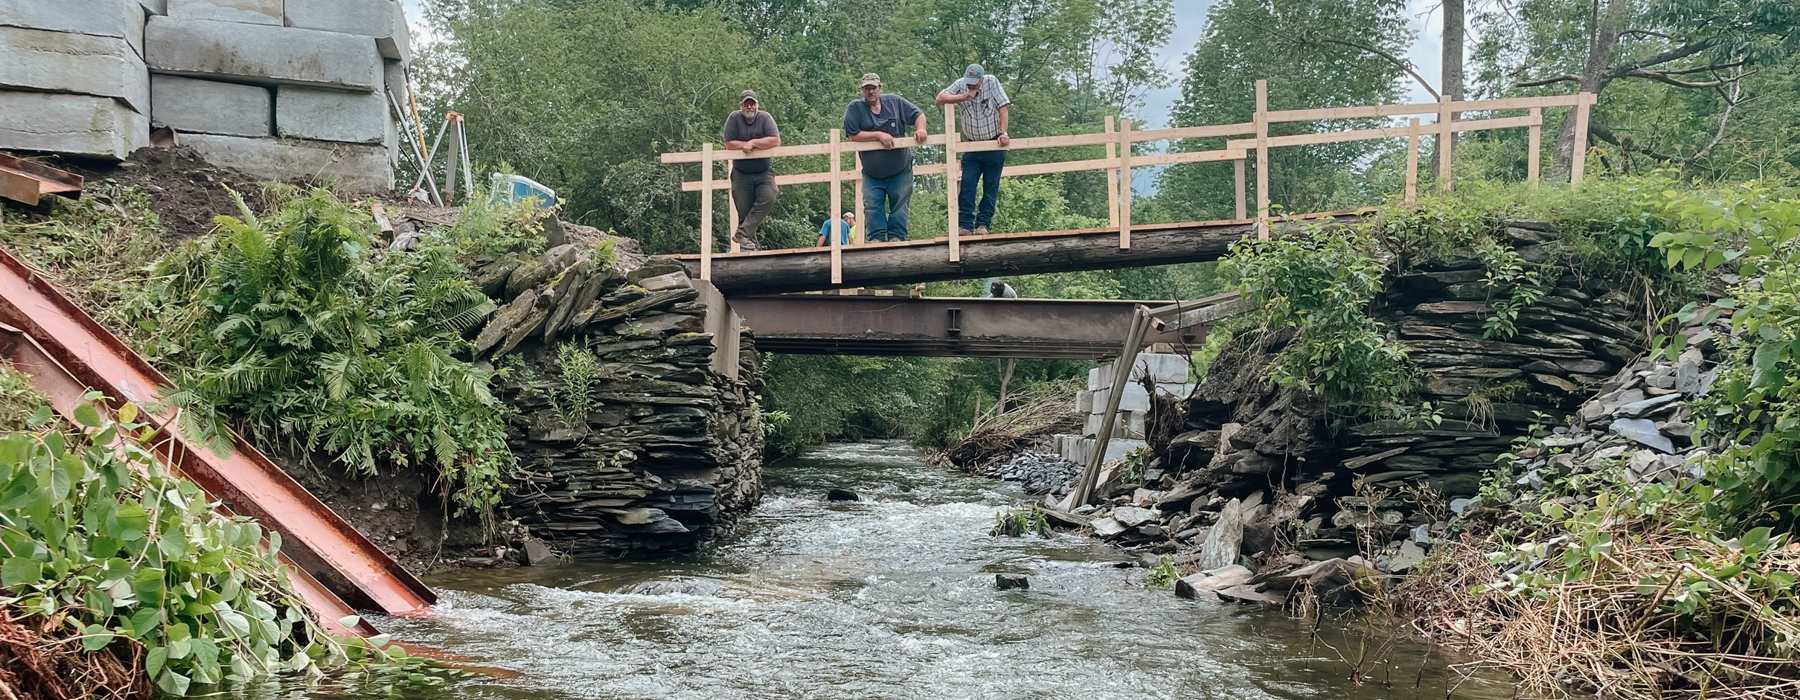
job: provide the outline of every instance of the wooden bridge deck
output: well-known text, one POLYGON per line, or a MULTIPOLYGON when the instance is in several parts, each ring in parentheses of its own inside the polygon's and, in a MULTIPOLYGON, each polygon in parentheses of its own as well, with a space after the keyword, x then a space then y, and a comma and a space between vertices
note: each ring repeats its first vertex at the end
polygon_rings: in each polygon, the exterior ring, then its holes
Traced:
MULTIPOLYGON (((960 261, 950 261, 947 238, 874 243, 842 248, 842 282, 832 284, 831 249, 825 247, 718 254, 712 256, 711 282, 727 297, 759 295, 1000 276, 1152 266, 1217 260, 1229 251, 1231 245, 1242 238, 1257 236, 1255 219, 1232 220, 1132 226, 1130 248, 1119 248, 1119 231, 1115 227, 960 237, 960 261)), ((1373 209, 1299 216, 1272 221, 1272 234, 1301 225, 1361 220, 1373 209)), ((667 256, 684 263, 691 275, 700 277, 699 254, 667 256)))

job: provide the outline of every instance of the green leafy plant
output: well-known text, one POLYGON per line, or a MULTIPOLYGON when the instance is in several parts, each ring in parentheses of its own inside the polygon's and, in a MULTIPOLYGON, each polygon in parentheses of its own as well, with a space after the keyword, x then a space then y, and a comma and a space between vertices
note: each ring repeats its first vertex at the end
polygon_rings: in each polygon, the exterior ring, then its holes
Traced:
POLYGON ((550 393, 552 404, 567 426, 576 426, 585 424, 591 411, 601 405, 594 397, 597 382, 602 378, 602 368, 596 356, 586 348, 574 343, 564 343, 558 346, 558 363, 562 372, 562 386, 550 393))
POLYGON ((1181 578, 1181 574, 1172 555, 1165 554, 1160 556, 1158 565, 1150 570, 1145 582, 1146 587, 1153 590, 1168 590, 1173 588, 1176 581, 1181 578))
POLYGON ((1033 507, 1019 507, 996 513, 995 524, 990 532, 991 536, 1021 537, 1027 535, 1035 535, 1048 538, 1052 531, 1047 519, 1041 509, 1033 507))

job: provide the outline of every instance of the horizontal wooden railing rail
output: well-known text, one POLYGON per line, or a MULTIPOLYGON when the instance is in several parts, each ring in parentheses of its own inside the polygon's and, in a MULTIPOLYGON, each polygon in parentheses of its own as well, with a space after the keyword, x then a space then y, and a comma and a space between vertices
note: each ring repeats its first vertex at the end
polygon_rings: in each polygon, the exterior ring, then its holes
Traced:
MULTIPOLYGON (((1396 138, 1407 138, 1405 201, 1416 198, 1420 139, 1426 135, 1437 138, 1438 188, 1448 190, 1452 182, 1450 138, 1456 133, 1515 128, 1529 129, 1527 180, 1535 187, 1540 177, 1542 111, 1547 108, 1572 108, 1577 144, 1585 144, 1594 93, 1569 95, 1291 110, 1267 110, 1267 81, 1257 80, 1254 119, 1248 123, 1134 130, 1130 122, 1107 117, 1104 132, 1013 139, 1004 149, 995 141, 963 142, 957 130, 954 105, 944 106, 944 133, 928 135, 922 143, 915 137, 896 137, 892 148, 943 147, 945 162, 915 165, 914 176, 945 176, 948 205, 947 235, 949 260, 959 261, 958 192, 960 169, 951 166, 962 153, 1104 146, 1106 157, 1005 166, 1003 178, 1098 170, 1106 172, 1109 227, 1118 229, 1120 249, 1129 249, 1131 226, 1131 168, 1226 161, 1234 162, 1236 219, 1247 219, 1247 161, 1253 151, 1256 159, 1257 219, 1266 223, 1269 217, 1268 155, 1271 148, 1396 138), (1269 124, 1342 119, 1381 119, 1411 116, 1406 126, 1275 136, 1268 135, 1269 124), (1132 153, 1134 143, 1226 137, 1224 149, 1141 155, 1132 153), (1459 114, 1527 110, 1527 116, 1460 119, 1459 114), (1435 123, 1421 126, 1418 116, 1437 115, 1435 123)), ((701 191, 701 277, 711 279, 713 191, 730 189, 729 178, 715 178, 714 163, 748 159, 826 156, 827 171, 775 175, 776 186, 830 183, 833 196, 829 207, 833 221, 841 220, 842 184, 863 180, 859 164, 844 169, 842 155, 889 149, 879 142, 847 141, 833 128, 828 142, 748 151, 722 149, 709 142, 699 151, 660 154, 663 164, 701 163, 701 180, 682 182, 683 191, 701 191)), ((833 284, 841 283, 841 236, 830 237, 833 284)), ((1585 148, 1576 148, 1571 162, 1571 183, 1580 184, 1585 170, 1585 148)), ((856 186, 854 200, 859 215, 864 207, 862 188, 856 186)), ((729 219, 733 232, 738 226, 736 208, 732 206, 729 219)), ((1266 238, 1269 229, 1263 224, 1258 233, 1266 238)))

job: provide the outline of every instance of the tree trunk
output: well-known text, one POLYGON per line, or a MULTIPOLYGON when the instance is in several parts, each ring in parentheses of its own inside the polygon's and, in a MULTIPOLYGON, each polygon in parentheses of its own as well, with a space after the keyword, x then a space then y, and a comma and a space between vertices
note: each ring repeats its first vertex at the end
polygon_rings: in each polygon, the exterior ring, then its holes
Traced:
MULTIPOLYGON (((1610 80, 1606 77, 1612 65, 1612 58, 1630 0, 1609 0, 1603 17, 1595 18, 1598 22, 1590 42, 1590 52, 1581 74, 1579 91, 1598 94, 1610 80)), ((1553 161, 1550 178, 1567 179, 1571 171, 1574 148, 1587 148, 1587 143, 1575 144, 1575 120, 1572 112, 1564 121, 1553 152, 1553 161)))
MULTIPOLYGON (((1443 0, 1444 14, 1441 41, 1441 74, 1440 83, 1441 95, 1453 101, 1464 100, 1464 52, 1466 19, 1464 0, 1443 0)), ((1454 150, 1457 138, 1452 134, 1440 147, 1454 150)), ((1438 171, 1440 161, 1434 158, 1432 165, 1434 176, 1442 176, 1438 171)), ((1452 121, 1457 117, 1457 113, 1451 113, 1452 121)))

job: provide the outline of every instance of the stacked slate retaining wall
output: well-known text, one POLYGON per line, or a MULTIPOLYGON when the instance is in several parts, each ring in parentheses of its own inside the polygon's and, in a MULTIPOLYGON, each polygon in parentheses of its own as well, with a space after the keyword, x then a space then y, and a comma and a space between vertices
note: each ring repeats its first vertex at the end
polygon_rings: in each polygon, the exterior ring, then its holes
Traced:
POLYGON ((181 145, 191 146, 214 164, 265 179, 328 178, 354 190, 391 190, 398 154, 398 133, 388 94, 407 105, 407 72, 412 53, 404 13, 397 0, 0 0, 0 148, 120 160, 151 143, 153 127, 170 127, 181 145))
MULTIPOLYGON (((731 319, 731 311, 709 285, 689 278, 679 264, 633 254, 603 255, 596 239, 555 246, 540 255, 478 260, 471 274, 498 307, 473 334, 476 356, 506 371, 498 393, 509 409, 509 444, 523 472, 503 501, 510 515, 559 550, 583 559, 653 556, 691 550, 753 507, 760 498, 762 441, 756 397, 760 387, 760 369, 752 337, 731 319), (570 368, 569 349, 588 352, 594 363, 585 369, 570 368), (584 378, 592 389, 582 398, 568 387, 584 378), (594 261, 610 256, 622 261, 606 267, 594 261)), ((629 239, 610 239, 610 245, 631 246, 629 239)))

